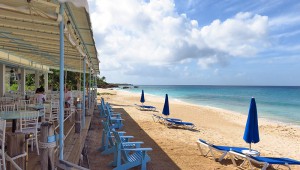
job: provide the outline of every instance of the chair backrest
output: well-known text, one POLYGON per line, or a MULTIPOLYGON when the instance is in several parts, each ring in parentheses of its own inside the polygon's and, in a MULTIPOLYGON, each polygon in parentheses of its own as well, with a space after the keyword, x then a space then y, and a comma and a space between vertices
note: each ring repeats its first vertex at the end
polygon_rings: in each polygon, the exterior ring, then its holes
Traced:
POLYGON ((3 97, 2 100, 2 104, 6 104, 5 105, 9 104, 13 104, 14 102, 13 98, 11 97, 3 97))
POLYGON ((0 136, 1 148, 4 149, 5 147, 5 140, 6 126, 6 120, 0 119, 0 136))
POLYGON ((59 109, 59 101, 51 101, 50 112, 50 119, 53 120, 57 120, 58 119, 59 109))
POLYGON ((43 119, 44 117, 45 119, 46 109, 44 105, 43 108, 38 110, 39 115, 43 115, 43 119))
POLYGON ((15 104, 9 104, 5 105, 2 105, 2 110, 0 111, 15 111, 15 104))
POLYGON ((17 107, 17 110, 22 111, 24 110, 25 112, 27 109, 27 105, 31 103, 30 100, 19 100, 19 103, 17 107))
POLYGON ((129 152, 125 151, 124 152, 124 147, 122 143, 123 143, 119 133, 116 131, 112 131, 114 136, 115 141, 113 142, 115 142, 115 146, 119 148, 115 148, 121 150, 121 156, 124 161, 124 162, 128 162, 129 152))
POLYGON ((38 124, 39 111, 26 111, 21 113, 20 126, 20 130, 21 132, 27 129, 35 129, 37 132, 38 124))
POLYGON ((109 126, 109 123, 104 121, 102 121, 103 126, 103 130, 106 134, 107 136, 105 137, 108 137, 109 141, 110 144, 113 145, 114 145, 114 141, 115 142, 112 137, 112 133, 110 132, 115 131, 114 130, 113 128, 112 131, 111 130, 109 126))
POLYGON ((51 101, 51 110, 58 110, 59 108, 59 102, 57 101, 51 101))
POLYGON ((106 112, 104 113, 108 116, 111 116, 111 107, 108 102, 107 104, 106 102, 105 109, 106 112))

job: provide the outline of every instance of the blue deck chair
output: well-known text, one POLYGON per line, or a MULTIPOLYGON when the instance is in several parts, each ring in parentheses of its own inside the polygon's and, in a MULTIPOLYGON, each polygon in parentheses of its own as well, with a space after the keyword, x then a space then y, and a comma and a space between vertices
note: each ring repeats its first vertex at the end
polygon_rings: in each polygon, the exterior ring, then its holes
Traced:
POLYGON ((123 114, 122 113, 114 112, 110 104, 107 102, 105 105, 105 109, 106 113, 105 111, 106 115, 108 114, 114 117, 119 117, 123 114))
MULTIPOLYGON (((218 159, 218 161, 222 161, 227 154, 229 154, 230 151, 236 151, 234 152, 242 154, 242 150, 248 150, 248 148, 239 147, 225 146, 214 145, 209 143, 204 140, 200 139, 198 139, 197 142, 196 142, 199 148, 201 155, 206 156, 210 153, 212 157, 216 160, 218 158, 216 158, 214 153, 213 150, 218 152, 222 154, 218 159), (207 148, 208 150, 208 151, 205 155, 201 146, 203 146, 207 148)), ((234 159, 230 154, 229 156, 233 163, 235 163, 234 159)))
MULTIPOLYGON (((111 153, 115 152, 115 141, 112 130, 113 131, 115 131, 115 129, 112 129, 110 128, 108 123, 103 121, 102 122, 103 126, 102 137, 102 141, 101 146, 99 149, 101 152, 102 150, 101 155, 107 155, 111 153)), ((125 136, 123 135, 127 132, 120 131, 116 132, 118 133, 120 137, 122 142, 130 142, 128 141, 134 137, 132 136, 125 136)), ((134 147, 140 147, 140 144, 144 143, 142 142, 138 143, 125 145, 129 148, 134 147)))
POLYGON ((193 123, 189 122, 185 122, 180 119, 172 118, 165 118, 164 121, 165 119, 165 124, 169 127, 181 127, 189 129, 194 129, 195 127, 195 125, 193 123))
POLYGON ((109 115, 108 115, 105 120, 105 122, 106 122, 108 123, 110 128, 113 129, 121 129, 124 125, 123 123, 124 119, 120 118, 113 117, 109 115))
MULTIPOLYGON (((117 166, 113 169, 116 170, 124 170, 141 165, 141 169, 144 170, 146 170, 146 164, 151 160, 147 153, 148 151, 152 151, 152 148, 126 148, 125 146, 129 144, 128 142, 122 142, 122 141, 119 135, 116 131, 113 131, 115 137, 116 143, 115 142, 116 152, 117 152, 114 156, 114 160, 111 164, 117 166)), ((130 142, 130 144, 133 143, 135 142, 130 142)))
POLYGON ((106 104, 103 98, 101 98, 101 103, 97 105, 97 106, 100 111, 100 117, 102 117, 102 118, 107 116, 107 110, 108 108, 110 112, 113 112, 113 109, 108 102, 106 104))
POLYGON ((115 114, 111 113, 111 112, 107 107, 106 112, 107 110, 106 120, 109 124, 111 128, 120 129, 124 126, 123 121, 125 120, 121 118, 120 114, 115 114))
POLYGON ((99 101, 101 101, 99 105, 98 103, 97 106, 100 112, 100 117, 106 117, 106 108, 104 98, 100 98, 102 99, 99 101))
MULTIPOLYGON (((250 169, 254 169, 252 163, 262 166, 261 170, 265 170, 271 165, 278 165, 277 169, 280 166, 285 166, 289 169, 291 169, 289 165, 300 165, 300 161, 295 160, 289 158, 271 157, 255 156, 257 157, 247 155, 234 151, 230 151, 229 153, 233 156, 238 156, 245 160, 244 161, 239 167, 241 167, 247 162, 249 163, 250 169)), ((232 159, 234 165, 237 166, 237 165, 234 159, 232 159)))

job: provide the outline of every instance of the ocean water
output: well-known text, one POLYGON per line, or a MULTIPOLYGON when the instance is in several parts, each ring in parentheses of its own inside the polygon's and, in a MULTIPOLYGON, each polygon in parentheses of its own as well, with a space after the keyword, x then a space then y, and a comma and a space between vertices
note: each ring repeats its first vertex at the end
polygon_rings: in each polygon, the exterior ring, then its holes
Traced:
POLYGON ((259 117, 266 118, 270 120, 300 125, 300 86, 227 86, 215 86, 193 85, 146 85, 148 86, 142 85, 137 88, 126 89, 126 91, 137 93, 141 93, 142 89, 144 90, 147 103, 147 95, 148 94, 164 97, 167 93, 170 99, 175 99, 190 103, 199 105, 216 107, 241 113, 247 116, 251 97, 255 97, 259 117))

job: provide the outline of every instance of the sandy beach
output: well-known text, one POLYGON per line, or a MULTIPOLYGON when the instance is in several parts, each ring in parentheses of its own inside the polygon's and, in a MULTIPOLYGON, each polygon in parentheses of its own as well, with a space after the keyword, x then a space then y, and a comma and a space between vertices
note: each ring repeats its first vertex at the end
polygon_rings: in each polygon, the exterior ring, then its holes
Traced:
MULTIPOLYGON (((210 107, 193 105, 175 100, 169 98, 170 110, 170 117, 179 118, 185 121, 192 122, 196 125, 197 130, 193 131, 179 128, 169 128, 159 123, 154 122, 152 118, 153 114, 161 115, 161 111, 163 107, 164 98, 154 96, 146 95, 146 104, 155 106, 158 111, 140 111, 133 104, 139 104, 140 95, 119 90, 98 89, 98 91, 104 99, 112 105, 115 111, 122 113, 122 118, 125 119, 124 124, 124 130, 129 135, 135 136, 134 141, 144 141, 143 147, 150 147, 154 150, 148 153, 152 160, 147 166, 148 169, 201 169, 205 170, 214 169, 240 169, 233 166, 229 158, 227 158, 220 162, 215 162, 211 156, 205 157, 201 155, 195 141, 200 138, 217 145, 222 145, 246 147, 250 146, 242 139, 247 116, 241 114, 221 109, 210 107)), ((290 125, 259 118, 260 142, 256 144, 252 144, 252 148, 259 151, 262 156, 283 157, 287 157, 300 160, 300 128, 294 125, 290 125)), ((91 169, 113 169, 107 165, 112 159, 112 155, 102 156, 97 149, 101 143, 101 124, 96 112, 88 139, 90 145, 88 149, 91 169)), ((300 169, 300 166, 290 166, 294 169, 300 169)))

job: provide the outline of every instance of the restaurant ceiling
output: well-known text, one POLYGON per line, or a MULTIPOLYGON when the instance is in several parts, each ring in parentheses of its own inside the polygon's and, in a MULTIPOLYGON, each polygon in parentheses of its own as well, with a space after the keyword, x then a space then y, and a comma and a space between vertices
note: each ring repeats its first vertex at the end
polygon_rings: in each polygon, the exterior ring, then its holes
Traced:
MULTIPOLYGON (((0 0, 0 62, 13 63, 20 66, 29 67, 39 70, 49 70, 49 68, 59 68, 60 54, 60 41, 59 24, 62 16, 59 15, 59 5, 58 1, 48 0, 0 0)), ((64 51, 65 61, 65 69, 70 71, 83 72, 83 57, 87 57, 87 64, 92 69, 94 73, 99 74, 99 61, 91 27, 89 14, 85 7, 78 7, 69 2, 66 2, 63 18, 65 23, 64 35, 65 53, 64 51)))

